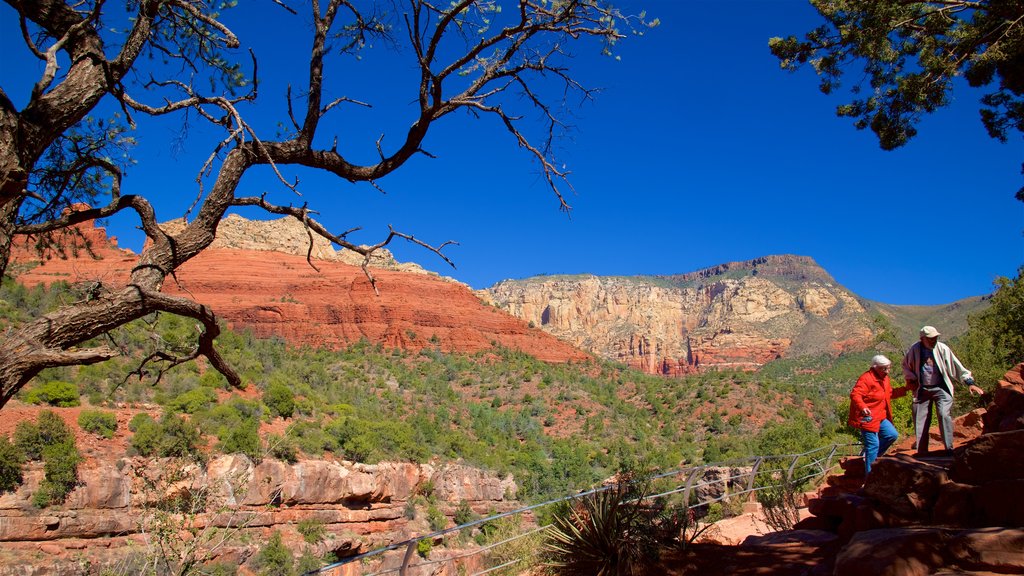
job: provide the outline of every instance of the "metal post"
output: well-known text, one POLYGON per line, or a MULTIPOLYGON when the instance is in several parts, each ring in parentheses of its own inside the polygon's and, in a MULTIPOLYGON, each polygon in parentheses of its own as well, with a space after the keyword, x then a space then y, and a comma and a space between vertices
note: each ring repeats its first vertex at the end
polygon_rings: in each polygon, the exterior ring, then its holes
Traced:
POLYGON ((793 472, 799 459, 803 455, 794 455, 793 460, 787 471, 786 478, 787 483, 792 480, 793 472))
POLYGON ((702 466, 701 467, 697 467, 691 470, 687 478, 684 492, 683 501, 688 509, 690 506, 690 495, 694 481, 698 473, 706 468, 702 466))
POLYGON ((754 487, 756 476, 758 472, 759 468, 762 463, 764 459, 763 457, 757 457, 754 462, 751 473, 750 478, 748 482, 747 488, 747 492, 752 492, 754 487))
POLYGON ((418 540, 409 543, 407 547, 399 573, 400 576, 408 576, 408 568, 418 544, 418 540))

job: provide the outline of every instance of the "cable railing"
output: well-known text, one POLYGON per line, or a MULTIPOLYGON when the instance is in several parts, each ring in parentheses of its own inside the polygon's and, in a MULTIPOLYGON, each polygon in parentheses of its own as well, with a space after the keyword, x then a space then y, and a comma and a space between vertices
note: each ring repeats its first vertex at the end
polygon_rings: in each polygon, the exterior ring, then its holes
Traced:
MULTIPOLYGON (((643 477, 631 482, 645 482, 652 486, 664 484, 661 490, 641 498, 647 501, 679 495, 679 499, 688 511, 728 500, 739 499, 765 490, 805 485, 823 480, 839 463, 839 458, 857 455, 861 444, 831 444, 798 454, 759 456, 682 468, 643 477), (728 475, 708 478, 708 471, 728 470, 728 475)), ((486 556, 494 550, 529 537, 535 537, 551 528, 551 524, 536 526, 518 534, 447 557, 433 560, 422 558, 417 563, 417 546, 424 540, 436 541, 454 533, 473 529, 508 517, 521 517, 546 507, 575 500, 613 489, 617 484, 613 482, 595 488, 479 519, 398 542, 342 560, 307 573, 312 574, 376 576, 391 574, 405 575, 441 573, 424 569, 460 562, 475 556, 486 556), (358 571, 358 565, 364 565, 378 557, 378 565, 367 572, 358 571), (396 557, 386 558, 384 554, 405 548, 400 560, 396 557)), ((457 572, 469 576, 481 576, 522 563, 527 558, 514 558, 472 573, 467 571, 457 572)))

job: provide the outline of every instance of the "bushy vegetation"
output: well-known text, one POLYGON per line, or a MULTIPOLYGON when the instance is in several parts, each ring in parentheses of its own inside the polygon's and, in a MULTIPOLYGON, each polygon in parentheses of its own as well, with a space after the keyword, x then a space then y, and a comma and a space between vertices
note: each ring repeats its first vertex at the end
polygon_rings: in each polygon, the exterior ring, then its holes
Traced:
POLYGON ((117 420, 116 415, 112 412, 100 410, 83 410, 78 417, 78 423, 81 428, 86 431, 108 439, 113 438, 117 428, 117 420))
POLYGON ((1018 269, 1018 276, 1013 279, 1002 277, 995 279, 996 290, 991 297, 991 305, 982 312, 969 317, 969 331, 951 343, 958 356, 972 372, 978 385, 987 390, 992 390, 996 384, 1010 368, 1024 361, 1024 265, 1018 269))
POLYGON ((24 455, 10 439, 5 435, 0 438, 0 493, 4 492, 13 491, 22 483, 23 479, 22 467, 24 463, 24 455))
POLYGON ((35 505, 41 507, 62 503, 78 482, 77 468, 81 460, 72 431, 60 416, 49 410, 40 412, 35 422, 23 420, 16 425, 13 443, 6 437, 0 438, 0 491, 12 491, 22 482, 22 467, 25 461, 42 460, 44 465, 44 477, 38 489, 31 497, 35 505))
POLYGON ((45 404, 58 407, 71 407, 80 405, 80 394, 77 386, 71 383, 62 381, 49 381, 37 386, 30 387, 25 392, 23 397, 27 403, 36 404, 45 404))
MULTIPOLYGON (((301 453, 315 458, 327 454, 356 461, 455 459, 502 474, 515 474, 520 498, 532 501, 594 485, 628 463, 642 462, 645 469, 664 469, 762 454, 790 454, 833 441, 856 442, 845 423, 845 405, 851 385, 866 368, 872 352, 779 360, 756 372, 719 371, 675 379, 645 375, 616 364, 598 361, 553 365, 502 347, 471 355, 447 354, 431 347, 415 353, 390 350, 361 341, 340 352, 287 346, 280 338, 259 339, 248 333, 225 330, 217 342, 225 357, 259 394, 256 400, 227 392, 224 379, 206 365, 186 364, 159 375, 153 363, 138 371, 140 358, 155 352, 182 354, 194 331, 193 322, 166 315, 149 317, 112 333, 114 343, 141 355, 74 369, 50 369, 40 376, 40 382, 74 382, 92 404, 153 402, 163 407, 160 418, 140 414, 130 425, 132 450, 140 455, 207 458, 211 451, 295 460, 301 453), (286 432, 261 439, 259 426, 273 418, 285 418, 286 432)), ((63 285, 47 291, 4 283, 0 295, 28 307, 44 307, 59 300, 52 293, 69 290, 63 285)), ((18 308, 5 309, 7 322, 18 322, 18 308)))

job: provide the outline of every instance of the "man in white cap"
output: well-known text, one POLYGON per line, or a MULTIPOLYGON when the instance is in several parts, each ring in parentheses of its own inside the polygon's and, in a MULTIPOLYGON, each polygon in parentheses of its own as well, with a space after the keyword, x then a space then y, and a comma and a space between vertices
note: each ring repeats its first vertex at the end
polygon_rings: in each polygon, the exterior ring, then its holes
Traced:
POLYGON ((984 391, 975 384, 971 373, 958 359, 947 345, 937 341, 940 334, 934 326, 923 326, 920 331, 920 340, 909 348, 903 359, 902 367, 907 386, 915 392, 912 408, 916 436, 915 445, 918 455, 927 455, 931 420, 931 405, 935 404, 939 422, 940 433, 947 453, 953 450, 953 424, 950 412, 953 403, 954 383, 958 382, 967 386, 971 394, 981 395, 984 391))

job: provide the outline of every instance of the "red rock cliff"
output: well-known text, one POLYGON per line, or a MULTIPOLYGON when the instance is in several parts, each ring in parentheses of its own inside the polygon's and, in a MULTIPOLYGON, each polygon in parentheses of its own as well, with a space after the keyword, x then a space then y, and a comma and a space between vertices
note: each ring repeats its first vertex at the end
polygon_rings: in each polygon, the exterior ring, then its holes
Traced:
MULTIPOLYGON (((363 270, 329 247, 317 246, 319 272, 306 263, 304 246, 269 245, 272 250, 291 249, 292 253, 255 248, 254 238, 306 238, 304 231, 300 236, 283 220, 263 224, 231 216, 225 223, 216 244, 182 266, 174 279, 166 280, 165 292, 186 296, 209 305, 233 328, 249 328, 261 336, 279 336, 292 343, 339 348, 363 339, 393 347, 415 350, 435 346, 445 351, 470 353, 492 348, 495 344, 523 351, 544 361, 557 362, 585 359, 588 355, 548 334, 528 327, 526 322, 482 303, 467 286, 394 261, 387 253, 372 262, 379 292, 377 296, 363 270)), ((28 242, 15 246, 13 273, 25 285, 46 284, 61 280, 70 282, 99 281, 109 285, 124 284, 135 261, 135 254, 118 248, 101 227, 81 226, 80 247, 86 238, 92 250, 65 250, 67 258, 41 256, 28 242)))

